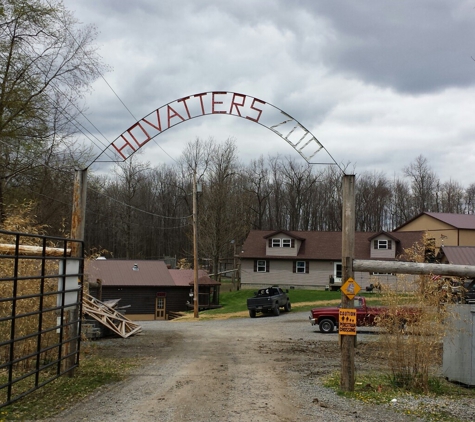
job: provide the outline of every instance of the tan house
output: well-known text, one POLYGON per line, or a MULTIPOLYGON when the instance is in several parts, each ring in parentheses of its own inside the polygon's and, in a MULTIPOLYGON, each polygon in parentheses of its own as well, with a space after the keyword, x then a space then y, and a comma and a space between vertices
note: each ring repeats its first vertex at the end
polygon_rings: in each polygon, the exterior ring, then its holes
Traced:
MULTIPOLYGON (((284 288, 319 288, 341 284, 342 270, 341 256, 342 252, 342 232, 292 231, 284 231, 251 231, 243 245, 240 255, 241 263, 241 284, 243 288, 258 288, 270 285, 277 285, 284 288)), ((421 241, 423 237, 423 232, 412 232, 390 233, 382 231, 378 233, 356 232, 355 237, 355 259, 391 260, 404 259, 404 249, 408 248, 421 241)), ((381 274, 356 272, 355 279, 362 289, 377 281, 384 283, 396 283, 396 277, 391 274, 381 274)))
POLYGON ((428 236, 433 239, 435 246, 435 253, 437 254, 441 246, 475 246, 475 215, 469 214, 459 214, 424 212, 395 229, 393 232, 399 233, 411 231, 422 231, 427 232, 428 236))

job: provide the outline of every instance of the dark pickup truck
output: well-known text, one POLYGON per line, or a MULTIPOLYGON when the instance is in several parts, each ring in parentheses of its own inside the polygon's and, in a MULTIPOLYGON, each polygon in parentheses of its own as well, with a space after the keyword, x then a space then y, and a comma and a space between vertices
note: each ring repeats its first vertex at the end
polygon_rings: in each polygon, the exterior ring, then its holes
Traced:
POLYGON ((291 305, 290 300, 287 294, 288 291, 284 292, 280 287, 269 287, 267 288, 261 289, 254 293, 254 297, 246 299, 250 317, 255 318, 257 312, 264 312, 266 313, 271 312, 277 317, 280 313, 280 308, 283 308, 287 312, 291 310, 291 305))

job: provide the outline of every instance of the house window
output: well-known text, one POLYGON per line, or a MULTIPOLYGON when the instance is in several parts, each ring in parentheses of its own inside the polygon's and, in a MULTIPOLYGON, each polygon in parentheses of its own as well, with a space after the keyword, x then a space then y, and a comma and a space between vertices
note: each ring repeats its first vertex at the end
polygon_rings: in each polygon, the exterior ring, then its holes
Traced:
POLYGON ((374 240, 374 249, 392 249, 392 240, 380 239, 378 240, 374 240))
POLYGON ((306 271, 306 262, 304 261, 297 261, 296 264, 296 272, 299 273, 305 273, 306 271))
POLYGON ((334 269, 335 271, 335 278, 340 279, 342 278, 342 264, 340 263, 335 263, 334 269))
POLYGON ((295 239, 289 239, 273 238, 269 238, 268 241, 268 247, 271 248, 275 247, 294 248, 295 246, 295 239))
POLYGON ((293 273, 298 273, 302 274, 309 273, 309 261, 307 260, 305 261, 293 261, 293 273))
POLYGON ((256 260, 255 263, 255 271, 258 272, 269 272, 269 268, 268 261, 266 260, 256 260))
POLYGON ((285 247, 290 248, 291 246, 291 239, 282 239, 282 247, 287 248, 285 247))

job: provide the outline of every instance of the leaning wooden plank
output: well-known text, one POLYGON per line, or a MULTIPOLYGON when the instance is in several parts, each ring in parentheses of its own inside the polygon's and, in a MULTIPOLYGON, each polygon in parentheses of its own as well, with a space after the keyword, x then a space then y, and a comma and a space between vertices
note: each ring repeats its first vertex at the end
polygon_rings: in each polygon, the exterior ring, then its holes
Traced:
MULTIPOLYGON (((24 245, 19 245, 18 250, 18 254, 21 255, 39 256, 44 254, 47 256, 71 256, 71 249, 67 249, 59 248, 48 247, 44 248, 40 246, 24 245)), ((0 244, 0 253, 11 254, 17 254, 17 249, 15 244, 0 244)))
POLYGON ((90 316, 120 336, 126 338, 141 331, 142 327, 128 319, 122 314, 102 302, 87 294, 83 294, 83 311, 90 316))

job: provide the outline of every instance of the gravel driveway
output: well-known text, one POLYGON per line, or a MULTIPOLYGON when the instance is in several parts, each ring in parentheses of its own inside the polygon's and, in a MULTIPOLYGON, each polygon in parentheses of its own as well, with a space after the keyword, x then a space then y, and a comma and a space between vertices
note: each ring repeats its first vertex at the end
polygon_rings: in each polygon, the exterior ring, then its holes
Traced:
MULTIPOLYGON (((371 405, 339 397, 332 391, 322 386, 322 377, 340 368, 340 357, 337 334, 320 334, 317 327, 310 327, 307 313, 290 312, 279 316, 205 321, 153 321, 141 323, 144 329, 143 333, 127 339, 104 339, 97 342, 100 351, 110 356, 131 356, 143 361, 126 380, 103 389, 51 421, 81 421, 102 422, 159 421, 163 422, 206 421, 216 422, 229 421, 345 421, 355 419, 363 421, 415 421, 413 417, 400 413, 401 406, 408 408, 419 405, 415 400, 395 404, 371 405)), ((355 359, 357 371, 385 364, 376 358, 375 332, 366 331, 358 334, 358 346, 355 359)), ((460 420, 475 420, 474 403, 445 403, 460 420)))

